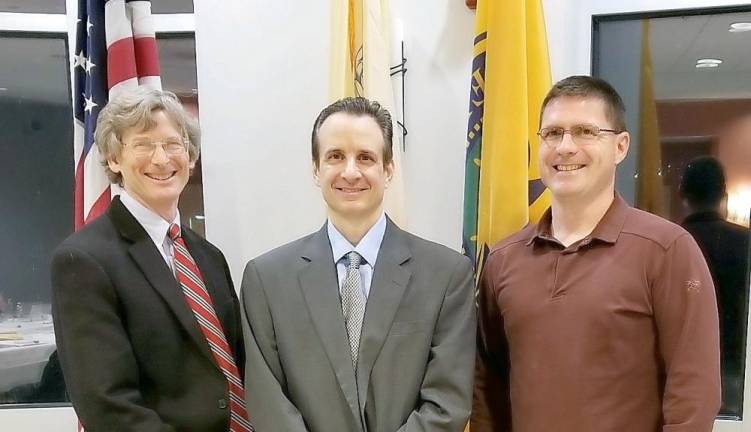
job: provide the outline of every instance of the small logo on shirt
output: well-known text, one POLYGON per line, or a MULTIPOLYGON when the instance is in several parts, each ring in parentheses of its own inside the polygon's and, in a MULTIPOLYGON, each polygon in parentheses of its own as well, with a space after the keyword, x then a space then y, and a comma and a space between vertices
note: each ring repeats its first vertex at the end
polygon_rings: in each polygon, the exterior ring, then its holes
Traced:
POLYGON ((701 288, 701 282, 698 280, 687 280, 685 283, 687 291, 691 293, 696 293, 700 292, 701 288))

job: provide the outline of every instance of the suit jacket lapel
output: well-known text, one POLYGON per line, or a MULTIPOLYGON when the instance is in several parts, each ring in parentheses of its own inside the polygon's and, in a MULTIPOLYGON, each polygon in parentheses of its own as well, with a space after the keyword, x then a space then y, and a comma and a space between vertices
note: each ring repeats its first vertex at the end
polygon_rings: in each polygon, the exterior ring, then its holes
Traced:
POLYGON ((404 264, 412 257, 402 230, 388 220, 385 234, 378 255, 369 292, 360 342, 360 351, 358 359, 357 379, 359 396, 359 400, 363 402, 361 409, 364 410, 365 402, 369 384, 369 379, 374 364, 393 322, 395 315, 412 273, 404 264))
POLYGON ((338 280, 328 235, 325 226, 312 236, 301 255, 306 262, 299 274, 299 283, 314 324, 323 346, 334 371, 342 391, 358 424, 360 423, 360 412, 357 389, 346 329, 340 303, 338 288, 338 280))
POLYGON ((143 228, 120 201, 119 197, 115 197, 108 212, 115 226, 123 237, 131 242, 128 252, 152 286, 162 297, 173 312, 190 337, 204 354, 213 361, 213 357, 204 336, 200 331, 195 318, 185 301, 179 284, 152 241, 143 228))

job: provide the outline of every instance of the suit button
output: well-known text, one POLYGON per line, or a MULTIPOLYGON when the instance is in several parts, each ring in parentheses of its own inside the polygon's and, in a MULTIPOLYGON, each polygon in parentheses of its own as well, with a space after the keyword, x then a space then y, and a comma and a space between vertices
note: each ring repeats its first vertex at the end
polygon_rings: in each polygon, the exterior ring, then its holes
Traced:
POLYGON ((221 409, 226 409, 228 405, 226 400, 224 399, 219 399, 218 402, 218 408, 221 409))

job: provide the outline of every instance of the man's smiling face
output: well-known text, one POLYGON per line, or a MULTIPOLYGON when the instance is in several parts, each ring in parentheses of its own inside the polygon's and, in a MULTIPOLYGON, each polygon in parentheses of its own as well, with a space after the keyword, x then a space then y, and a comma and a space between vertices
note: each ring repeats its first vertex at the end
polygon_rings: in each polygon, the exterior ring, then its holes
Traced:
MULTIPOLYGON (((603 133, 589 142, 583 143, 574 141, 569 133, 565 133, 560 143, 552 145, 543 143, 539 146, 538 159, 541 176, 545 184, 551 191, 555 200, 572 200, 581 204, 594 201, 606 194, 613 194, 616 167, 625 157, 628 149, 629 137, 627 131, 615 134, 603 133)), ((614 129, 607 115, 606 104, 601 98, 595 97, 562 96, 549 102, 542 113, 541 128, 559 127, 568 130, 575 126, 584 125, 594 125, 602 129, 614 129)))
POLYGON ((374 118, 367 115, 357 116, 345 113, 335 113, 325 120, 318 131, 318 147, 319 160, 314 162, 313 167, 314 177, 321 190, 331 218, 353 222, 369 220, 379 217, 383 210, 384 190, 393 173, 393 162, 384 162, 384 140, 382 131, 374 118))
POLYGON ((187 150, 177 155, 168 155, 163 146, 170 142, 183 141, 183 134, 175 124, 163 111, 159 110, 151 113, 156 126, 148 130, 138 130, 134 128, 126 130, 121 138, 123 146, 118 156, 107 163, 113 172, 122 174, 123 188, 134 198, 148 208, 160 215, 173 214, 177 207, 179 197, 187 183, 191 170, 196 162, 190 162, 187 150), (146 156, 138 155, 134 148, 141 145, 155 142, 159 142, 151 155, 146 156))

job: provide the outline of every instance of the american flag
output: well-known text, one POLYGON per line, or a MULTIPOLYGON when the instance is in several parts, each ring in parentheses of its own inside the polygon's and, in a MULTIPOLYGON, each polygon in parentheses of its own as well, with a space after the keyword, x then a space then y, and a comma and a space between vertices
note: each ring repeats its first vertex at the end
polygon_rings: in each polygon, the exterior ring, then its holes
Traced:
POLYGON ((75 92, 74 99, 75 209, 75 226, 76 230, 105 211, 111 200, 111 188, 107 177, 101 165, 100 158, 93 139, 98 113, 111 97, 124 90, 140 85, 161 89, 159 63, 150 2, 142 0, 79 0, 76 47, 73 63, 75 92))
MULTIPOLYGON (((100 158, 94 142, 94 132, 99 111, 111 97, 124 90, 142 85, 161 90, 161 83, 158 56, 150 2, 142 0, 79 0, 75 56, 73 60, 74 78, 74 144, 75 166, 75 193, 74 218, 76 230, 105 211, 111 200, 111 189, 109 181, 101 165, 100 158)), ((78 432, 85 430, 80 420, 77 427, 78 432)))

